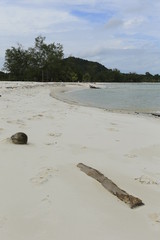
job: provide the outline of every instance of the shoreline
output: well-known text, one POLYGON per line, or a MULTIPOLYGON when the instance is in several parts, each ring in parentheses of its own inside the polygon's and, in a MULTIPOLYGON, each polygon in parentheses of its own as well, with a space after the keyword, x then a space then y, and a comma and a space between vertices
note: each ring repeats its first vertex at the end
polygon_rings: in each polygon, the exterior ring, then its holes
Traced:
POLYGON ((156 118, 140 117, 136 115, 109 112, 101 109, 65 103, 50 96, 54 84, 9 83, 1 86, 0 99, 1 114, 0 123, 0 187, 1 191, 0 206, 0 235, 3 240, 37 240, 52 239, 61 240, 65 239, 70 240, 74 239, 79 240, 83 239, 102 240, 117 240, 121 239, 126 240, 158 240, 160 235, 160 211, 159 207, 160 191, 160 125, 156 118), (81 172, 77 166, 81 162, 96 169, 101 172, 125 191, 141 199, 145 205, 135 209, 131 209, 102 187, 98 182, 81 172), (18 131, 27 133, 29 141, 27 145, 15 145, 6 140, 18 131))
POLYGON ((107 108, 93 106, 89 104, 84 104, 80 103, 77 101, 71 100, 63 96, 63 93, 68 92, 78 91, 86 89, 90 86, 89 85, 88 83, 83 84, 83 83, 78 84, 74 83, 69 83, 69 87, 67 83, 66 85, 67 85, 66 87, 64 83, 64 86, 54 86, 57 87, 50 91, 50 96, 60 101, 62 101, 69 104, 72 104, 80 106, 94 108, 103 110, 108 112, 115 113, 126 114, 137 115, 141 117, 150 117, 156 119, 157 119, 160 117, 160 113, 152 112, 142 112, 125 110, 121 110, 105 109, 107 108))
MULTIPOLYGON (((108 112, 115 113, 125 114, 138 115, 144 117, 151 117, 155 119, 157 119, 160 117, 160 113, 158 112, 147 112, 123 110, 116 110, 93 106, 89 104, 82 104, 77 101, 71 100, 70 100, 67 98, 63 97, 63 95, 62 94, 66 92, 70 92, 82 90, 89 88, 90 83, 77 83, 67 82, 63 83, 59 82, 20 82, 22 81, 17 82, 7 81, 3 81, 5 82, 0 82, 5 84, 2 84, 8 89, 23 88, 32 88, 40 86, 41 87, 47 87, 45 86, 52 87, 52 88, 49 95, 53 98, 54 98, 60 101, 70 104, 72 104, 85 107, 89 107, 103 110, 108 112), (13 88, 13 82, 15 86, 13 88)), ((106 83, 98 83, 100 87, 102 84, 102 86, 106 83)), ((2 87, 0 87, 0 89, 4 87, 4 86, 2 87)), ((145 84, 145 83, 146 82, 142 83, 145 84)))

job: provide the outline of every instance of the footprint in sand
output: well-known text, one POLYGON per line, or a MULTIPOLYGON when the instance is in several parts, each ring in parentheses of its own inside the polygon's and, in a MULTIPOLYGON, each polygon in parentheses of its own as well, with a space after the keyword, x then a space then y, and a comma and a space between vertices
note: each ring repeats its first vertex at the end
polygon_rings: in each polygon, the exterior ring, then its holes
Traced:
POLYGON ((63 134, 61 133, 49 133, 48 135, 52 137, 56 137, 56 138, 61 136, 63 134))
POLYGON ((54 172, 59 171, 56 169, 51 168, 53 167, 48 167, 44 168, 34 177, 29 180, 35 185, 41 185, 49 181, 53 176, 54 172))
POLYGON ((52 115, 46 115, 47 118, 53 120, 54 118, 54 116, 52 115))
POLYGON ((51 205, 52 201, 51 202, 50 195, 48 193, 41 201, 41 202, 46 204, 51 205))
POLYGON ((17 124, 21 126, 25 126, 25 124, 22 120, 16 119, 18 120, 14 120, 12 121, 8 120, 7 123, 12 124, 17 124))
POLYGON ((149 214, 149 218, 156 223, 160 223, 160 213, 151 213, 153 214, 149 214))
POLYGON ((72 105, 68 108, 71 110, 77 110, 77 107, 76 107, 72 105))
POLYGON ((2 217, 0 217, 0 228, 3 228, 7 220, 8 219, 4 216, 2 217))
POLYGON ((108 128, 107 130, 111 131, 112 132, 118 132, 120 130, 113 128, 108 128))
POLYGON ((117 124, 112 122, 110 124, 114 126, 117 126, 117 124))
POLYGON ((135 154, 126 154, 123 156, 130 158, 137 158, 137 155, 135 154))
MULTIPOLYGON (((61 133, 49 133, 48 135, 51 137, 57 138, 61 136, 63 134, 61 133)), ((44 145, 50 146, 51 145, 56 145, 57 143, 57 141, 53 142, 49 142, 44 145)))
POLYGON ((43 117, 43 114, 36 114, 38 115, 34 115, 33 114, 32 119, 39 119, 43 117))
POLYGON ((154 185, 159 185, 160 183, 160 181, 157 180, 145 175, 140 176, 139 178, 135 178, 135 180, 140 182, 142 184, 146 184, 151 185, 149 184, 154 185))
POLYGON ((13 123, 15 121, 9 121, 11 120, 5 122, 9 123, 13 123))
POLYGON ((47 143, 44 144, 48 146, 54 145, 58 144, 56 143, 58 142, 49 142, 47 143))
POLYGON ((82 146, 81 149, 86 150, 87 148, 87 146, 82 146))

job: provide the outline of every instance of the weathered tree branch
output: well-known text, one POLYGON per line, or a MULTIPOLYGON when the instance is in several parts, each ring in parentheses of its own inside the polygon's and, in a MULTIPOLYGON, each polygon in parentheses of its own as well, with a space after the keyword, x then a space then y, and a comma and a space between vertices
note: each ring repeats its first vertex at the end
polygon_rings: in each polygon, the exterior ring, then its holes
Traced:
POLYGON ((144 203, 138 198, 128 194, 128 193, 121 189, 114 183, 109 179, 106 177, 100 172, 95 169, 85 165, 82 163, 80 163, 76 166, 80 168, 80 170, 87 174, 89 176, 95 179, 102 184, 103 187, 105 188, 114 195, 116 196, 122 201, 128 205, 133 209, 133 208, 144 205, 144 203))

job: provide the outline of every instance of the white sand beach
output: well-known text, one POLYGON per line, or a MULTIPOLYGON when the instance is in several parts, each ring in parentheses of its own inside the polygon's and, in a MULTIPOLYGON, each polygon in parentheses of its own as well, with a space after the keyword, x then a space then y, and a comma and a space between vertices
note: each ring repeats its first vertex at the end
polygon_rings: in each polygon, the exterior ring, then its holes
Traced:
POLYGON ((1 82, 0 87, 0 204, 0 239, 5 240, 104 240, 160 240, 160 119, 156 118, 137 115, 108 112, 104 110, 65 103, 50 96, 51 91, 53 96, 58 88, 54 83, 46 84, 41 83, 1 82), (77 163, 83 163, 96 169, 101 172, 128 193, 141 199, 145 205, 132 209, 109 192, 98 182, 84 173, 77 167, 77 163), (13 144, 9 139, 15 132, 25 132, 28 136, 28 145, 13 144))

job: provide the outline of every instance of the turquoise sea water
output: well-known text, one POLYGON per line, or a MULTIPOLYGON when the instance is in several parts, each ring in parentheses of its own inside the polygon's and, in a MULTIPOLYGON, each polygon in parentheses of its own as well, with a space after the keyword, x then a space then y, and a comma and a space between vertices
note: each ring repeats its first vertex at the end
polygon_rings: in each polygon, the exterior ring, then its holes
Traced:
POLYGON ((128 83, 110 83, 102 85, 102 89, 92 89, 88 88, 88 89, 70 92, 65 92, 65 98, 69 100, 69 101, 73 101, 83 105, 87 105, 116 111, 131 111, 136 112, 147 113, 160 112, 160 83, 128 83))

